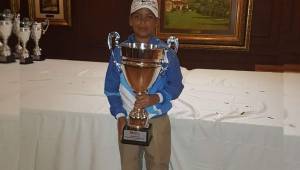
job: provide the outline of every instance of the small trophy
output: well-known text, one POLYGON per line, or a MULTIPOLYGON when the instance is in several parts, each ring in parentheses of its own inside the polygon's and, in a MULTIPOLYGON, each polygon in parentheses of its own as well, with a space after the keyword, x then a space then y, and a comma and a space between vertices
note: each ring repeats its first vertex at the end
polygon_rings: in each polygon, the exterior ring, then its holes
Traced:
POLYGON ((5 9, 1 15, 0 13, 0 37, 3 41, 0 46, 0 63, 8 63, 15 62, 15 58, 11 55, 11 51, 9 45, 8 47, 7 43, 12 31, 12 22, 13 16, 10 10, 9 9, 5 9))
MULTIPOLYGON (((112 55, 114 57, 114 53, 113 46, 120 48, 121 52, 121 64, 114 58, 114 62, 119 70, 123 72, 126 79, 132 88, 136 95, 141 95, 147 93, 148 88, 150 88, 153 84, 162 70, 165 64, 162 63, 167 63, 166 55, 167 46, 161 47, 153 44, 141 43, 123 43, 119 44, 119 40, 120 36, 117 32, 113 32, 108 35, 108 45, 112 55)), ((122 137, 121 142, 127 144, 132 144, 136 145, 149 146, 152 136, 152 126, 149 122, 149 115, 144 108, 140 108, 134 107, 132 111, 129 114, 129 118, 124 128, 122 137)))
POLYGON ((19 35, 20 27, 20 14, 16 14, 14 18, 13 27, 13 33, 16 35, 17 39, 17 45, 15 47, 15 52, 14 50, 13 54, 15 58, 15 59, 19 59, 22 51, 22 46, 20 44, 20 39, 18 35, 19 35))
POLYGON ((33 54, 32 56, 33 60, 39 61, 44 60, 45 60, 45 57, 42 57, 42 55, 41 50, 42 50, 39 46, 39 41, 43 33, 44 35, 47 30, 49 25, 49 21, 47 18, 45 21, 41 23, 37 22, 38 21, 33 22, 31 29, 31 37, 34 41, 35 42, 35 46, 33 50, 33 54))
POLYGON ((32 58, 29 54, 28 50, 26 48, 27 43, 30 37, 31 30, 30 29, 31 23, 28 18, 24 18, 22 22, 20 22, 20 29, 18 35, 18 36, 20 39, 22 47, 21 51, 20 60, 20 64, 29 64, 33 63, 33 59, 32 58))

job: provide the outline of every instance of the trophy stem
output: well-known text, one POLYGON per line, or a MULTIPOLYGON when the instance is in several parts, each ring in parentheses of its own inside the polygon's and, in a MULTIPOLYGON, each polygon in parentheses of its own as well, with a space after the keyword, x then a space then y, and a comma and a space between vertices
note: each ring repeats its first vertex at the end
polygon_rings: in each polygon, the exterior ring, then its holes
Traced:
POLYGON ((7 46, 7 40, 8 42, 7 38, 4 38, 3 40, 4 46, 7 46))
POLYGON ((38 40, 35 40, 35 48, 39 49, 39 45, 38 40))
POLYGON ((20 39, 18 36, 17 40, 17 44, 15 48, 17 53, 19 54, 17 55, 20 55, 22 48, 20 39))
POLYGON ((22 54, 23 58, 28 58, 29 57, 28 50, 26 48, 26 43, 24 42, 20 43, 22 44, 22 54))
POLYGON ((6 37, 4 38, 3 39, 3 48, 4 56, 7 57, 11 55, 10 48, 7 44, 8 39, 6 37))
MULTIPOLYGON (((147 128, 149 126, 148 119, 148 114, 144 108, 139 108, 135 106, 134 106, 133 110, 130 112, 129 117, 129 126, 138 129, 143 128, 147 128)), ((137 96, 140 96, 146 93, 147 92, 136 92, 137 96)))
POLYGON ((29 56, 29 53, 27 49, 26 48, 27 40, 23 41, 25 40, 21 41, 22 47, 22 52, 20 58, 20 64, 29 64, 33 63, 33 61, 32 57, 29 56))
POLYGON ((37 55, 37 56, 41 55, 40 52, 39 44, 38 43, 38 39, 35 39, 34 42, 35 42, 35 46, 34 51, 35 55, 37 55))

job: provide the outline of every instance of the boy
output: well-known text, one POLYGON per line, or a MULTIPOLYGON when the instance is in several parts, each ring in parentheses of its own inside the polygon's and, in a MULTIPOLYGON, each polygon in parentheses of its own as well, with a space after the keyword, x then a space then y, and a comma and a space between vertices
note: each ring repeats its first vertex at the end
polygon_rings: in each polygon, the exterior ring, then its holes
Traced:
MULTIPOLYGON (((171 108, 172 106, 170 101, 176 99, 180 94, 183 89, 182 76, 180 69, 180 65, 176 53, 172 50, 168 50, 167 57, 169 62, 167 70, 160 74, 154 84, 149 88, 148 93, 138 97, 132 96, 128 84, 122 72, 117 67, 111 57, 107 71, 105 81, 105 93, 109 100, 111 114, 117 119, 118 135, 120 141, 122 132, 122 131, 126 123, 126 118, 134 106, 141 108, 147 108, 149 115, 149 121, 152 125, 152 139, 149 146, 145 147, 146 146, 123 144, 119 141, 119 146, 122 170, 142 170, 142 158, 144 153, 147 169, 148 170, 168 170, 171 151, 171 134, 170 121, 167 113, 171 108)), ((132 28, 134 33, 128 37, 127 42, 148 43, 166 47, 166 44, 154 36, 156 26, 159 22, 158 9, 158 5, 156 0, 133 0, 130 13, 129 24, 132 28)), ((115 48, 115 57, 119 61, 121 57, 119 51, 115 48)))

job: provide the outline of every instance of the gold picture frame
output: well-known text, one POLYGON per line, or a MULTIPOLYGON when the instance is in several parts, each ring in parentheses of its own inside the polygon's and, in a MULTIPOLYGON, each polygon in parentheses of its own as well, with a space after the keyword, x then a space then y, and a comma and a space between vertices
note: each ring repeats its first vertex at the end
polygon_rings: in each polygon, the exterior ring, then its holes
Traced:
POLYGON ((42 20, 49 19, 51 25, 71 26, 71 0, 28 0, 30 18, 36 20, 42 20))
POLYGON ((172 35, 179 38, 180 46, 184 48, 194 48, 217 49, 223 49, 249 51, 250 45, 250 39, 253 4, 253 0, 159 0, 160 21, 157 26, 156 33, 159 38, 166 39, 172 35), (218 6, 214 6, 216 3, 218 6))

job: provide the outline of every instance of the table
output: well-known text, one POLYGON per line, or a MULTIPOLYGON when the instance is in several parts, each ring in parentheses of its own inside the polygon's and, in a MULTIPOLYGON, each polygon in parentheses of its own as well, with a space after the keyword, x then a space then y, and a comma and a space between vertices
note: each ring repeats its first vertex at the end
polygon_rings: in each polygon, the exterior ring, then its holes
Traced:
MULTIPOLYGON (((191 70, 183 69, 185 89, 179 99, 173 101, 174 108, 169 112, 171 121, 172 135, 172 149, 170 169, 175 170, 187 169, 220 170, 283 170, 294 170, 299 169, 299 151, 293 150, 300 143, 298 134, 300 118, 296 116, 299 109, 292 109, 287 113, 286 108, 291 108, 300 105, 295 102, 298 96, 289 96, 298 89, 292 87, 299 78, 299 74, 260 72, 197 69, 191 70), (291 134, 291 130, 298 133, 291 134)), ((15 82, 17 86, 10 91, 1 91, 1 106, 6 106, 7 94, 15 94, 15 103, 19 103, 20 108, 15 111, 8 110, 5 115, 14 115, 13 127, 5 125, 7 132, 13 130, 16 137, 6 137, 5 143, 11 149, 3 153, 16 158, 11 161, 0 153, 0 167, 15 170, 17 166, 13 166, 14 162, 23 170, 83 170, 105 169, 120 170, 120 164, 117 143, 116 121, 109 113, 107 100, 103 93, 104 79, 107 63, 59 60, 48 60, 28 65, 20 66, 16 64, 5 65, 5 70, 1 64, 0 74, 16 69, 14 81, 6 80, 6 84, 15 82)), ((2 113, 0 120, 8 122, 4 117, 2 113)), ((0 133, 0 137, 5 136, 3 129, 0 133)))
POLYGON ((287 170, 296 170, 300 169, 300 159, 299 161, 300 149, 299 145, 300 143, 300 93, 299 89, 300 85, 300 74, 298 73, 284 73, 284 79, 283 83, 284 87, 283 93, 284 91, 284 97, 283 95, 284 100, 285 112, 284 110, 285 115, 284 124, 284 158, 286 169, 287 170))
POLYGON ((16 170, 18 166, 19 148, 19 115, 20 111, 19 107, 20 103, 20 95, 19 70, 18 65, 0 65, 0 76, 1 80, 0 87, 0 169, 7 170, 16 170))

